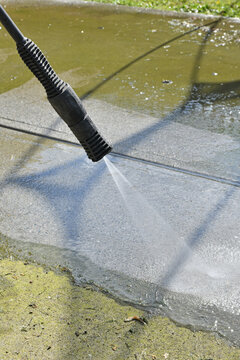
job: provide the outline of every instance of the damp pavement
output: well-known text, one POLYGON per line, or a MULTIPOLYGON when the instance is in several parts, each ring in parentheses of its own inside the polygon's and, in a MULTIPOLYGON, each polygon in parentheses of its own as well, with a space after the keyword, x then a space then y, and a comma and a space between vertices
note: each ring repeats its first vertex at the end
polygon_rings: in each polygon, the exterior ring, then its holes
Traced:
POLYGON ((240 244, 239 206, 240 200, 239 131, 240 113, 239 46, 240 24, 229 20, 210 18, 177 18, 105 7, 85 5, 21 6, 17 11, 9 4, 9 12, 23 23, 24 31, 34 33, 32 39, 49 54, 51 64, 63 79, 71 84, 82 98, 89 114, 107 140, 111 140, 115 152, 107 158, 122 175, 113 171, 118 187, 103 160, 96 164, 91 163, 68 129, 48 103, 42 88, 14 54, 12 40, 0 31, 3 42, 0 50, 1 68, 5 68, 0 98, 0 144, 1 158, 0 233, 8 237, 12 247, 45 263, 60 264, 69 268, 77 282, 93 282, 119 298, 141 306, 151 311, 165 314, 181 324, 220 333, 239 346, 240 244), (44 18, 52 37, 55 41, 53 46, 50 37, 43 48, 45 34, 40 34, 30 15, 35 11, 44 18), (61 27, 62 11, 71 30, 62 41, 62 49, 56 48, 56 40, 61 27), (65 55, 60 59, 53 53, 61 50, 65 55))

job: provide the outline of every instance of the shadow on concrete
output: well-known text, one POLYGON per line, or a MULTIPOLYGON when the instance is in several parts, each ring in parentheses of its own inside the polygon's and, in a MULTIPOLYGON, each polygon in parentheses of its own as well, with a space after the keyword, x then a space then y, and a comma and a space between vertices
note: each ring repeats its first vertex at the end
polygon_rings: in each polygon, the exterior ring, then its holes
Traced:
POLYGON ((201 62, 204 55, 206 45, 213 32, 214 32, 222 20, 220 17, 215 23, 211 24, 210 28, 206 33, 200 46, 197 54, 195 58, 195 62, 193 66, 191 78, 191 88, 188 97, 185 102, 181 107, 181 110, 188 108, 190 104, 195 103, 214 103, 214 102, 228 99, 239 98, 240 96, 240 80, 233 81, 229 82, 211 83, 199 83, 197 77, 198 79, 198 73, 201 66, 201 62))
POLYGON ((190 94, 186 102, 182 108, 183 110, 188 107, 190 103, 203 103, 201 104, 209 103, 213 103, 219 101, 233 99, 240 98, 240 80, 235 81, 220 83, 201 83, 195 82, 192 87, 190 94))
MULTIPOLYGON (((16 185, 31 192, 41 196, 50 206, 55 217, 62 226, 64 237, 68 242, 68 239, 76 239, 77 242, 80 242, 79 237, 79 230, 78 226, 79 222, 78 218, 83 210, 82 206, 85 198, 94 186, 100 179, 106 169, 104 161, 93 170, 91 175, 87 177, 87 181, 82 184, 70 187, 67 185, 59 184, 51 181, 51 177, 54 176, 68 174, 71 176, 72 170, 77 168, 81 169, 81 167, 85 161, 85 156, 82 156, 71 161, 63 165, 55 166, 48 170, 30 174, 25 176, 13 176, 8 182, 9 185, 16 185), (69 209, 71 209, 71 213, 69 213, 69 209)), ((67 242, 66 243, 66 247, 68 247, 67 242)))
MULTIPOLYGON (((24 167, 31 157, 32 156, 37 152, 38 148, 41 144, 45 143, 46 139, 50 133, 53 131, 51 130, 56 128, 56 127, 62 120, 61 118, 57 118, 52 124, 50 127, 44 135, 40 137, 40 136, 36 137, 36 140, 29 148, 9 170, 2 181, 1 182, 1 189, 2 189, 8 184, 10 179, 14 178, 14 177, 22 167, 24 167)), ((5 126, 0 125, 0 127, 4 128, 8 128, 12 130, 19 130, 16 128, 12 128, 5 126)), ((29 133, 25 131, 21 132, 27 133, 29 133)))
POLYGON ((179 253, 176 260, 170 265, 168 270, 164 276, 158 284, 162 287, 170 286, 173 280, 177 274, 184 266, 191 255, 194 251, 200 244, 202 239, 217 218, 220 213, 221 213, 231 200, 237 190, 237 187, 230 186, 230 188, 226 191, 224 195, 212 209, 206 214, 205 218, 186 240, 186 245, 189 247, 190 251, 186 252, 184 246, 184 250, 179 253))

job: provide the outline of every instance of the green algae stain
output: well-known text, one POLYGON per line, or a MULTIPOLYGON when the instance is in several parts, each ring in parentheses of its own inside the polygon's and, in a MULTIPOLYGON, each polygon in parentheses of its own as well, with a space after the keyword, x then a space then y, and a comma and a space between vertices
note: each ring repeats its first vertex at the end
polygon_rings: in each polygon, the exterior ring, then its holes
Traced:
MULTIPOLYGON (((96 7, 88 5, 41 5, 37 3, 31 6, 17 3, 17 7, 10 4, 5 7, 25 36, 29 37, 39 46, 57 73, 72 72, 72 84, 80 97, 88 94, 105 101, 122 107, 147 113, 156 116, 167 114, 186 100, 194 83, 215 84, 234 82, 239 78, 239 64, 238 60, 239 44, 239 24, 231 24, 222 20, 216 24, 216 28, 208 37, 209 25, 204 26, 215 21, 192 18, 180 19, 152 14, 123 11, 110 7, 96 7)), ((7 91, 24 83, 33 76, 23 63, 16 52, 14 42, 3 28, 0 32, 0 58, 3 75, 0 86, 0 93, 7 91)))
POLYGON ((143 312, 130 306, 124 306, 87 286, 84 288, 75 286, 70 277, 64 273, 60 275, 39 266, 28 264, 21 261, 13 261, 9 259, 0 260, 0 312, 1 316, 0 339, 0 358, 5 360, 18 358, 25 359, 55 359, 59 360, 78 359, 108 359, 119 360, 128 359, 132 360, 141 359, 199 360, 204 359, 239 360, 240 350, 229 346, 221 340, 209 334, 201 332, 194 333, 189 330, 177 326, 166 318, 156 317, 149 319, 147 326, 136 321, 125 323, 125 319, 134 316, 144 316, 143 312))

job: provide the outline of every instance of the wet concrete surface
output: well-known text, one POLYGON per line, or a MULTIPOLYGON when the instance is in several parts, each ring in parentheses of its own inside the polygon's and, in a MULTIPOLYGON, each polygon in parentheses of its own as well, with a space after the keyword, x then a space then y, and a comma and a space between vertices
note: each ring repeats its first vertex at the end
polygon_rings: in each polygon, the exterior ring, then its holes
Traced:
POLYGON ((57 72, 77 90, 93 120, 107 139, 112 141, 115 152, 156 163, 162 166, 116 157, 108 157, 137 190, 136 200, 148 222, 143 233, 133 218, 141 215, 133 200, 129 212, 104 162, 95 165, 90 163, 80 147, 16 132, 15 128, 71 141, 75 139, 63 122, 54 112, 46 100, 44 92, 13 53, 14 46, 1 29, 1 68, 5 67, 0 97, 1 159, 0 232, 15 240, 46 245, 40 248, 33 244, 28 245, 39 259, 44 254, 70 267, 77 281, 93 281, 120 297, 152 309, 160 310, 180 323, 219 332, 239 345, 239 269, 240 257, 239 196, 240 156, 239 137, 240 102, 239 97, 239 42, 240 24, 223 20, 190 18, 186 20, 149 14, 129 13, 86 6, 52 6, 48 8, 21 6, 16 10, 9 5, 9 9, 30 36, 49 56, 49 60, 57 72), (36 10, 48 30, 43 34, 31 17, 36 10), (159 239, 152 237, 151 228, 156 229, 159 239), (64 11, 64 33, 61 15, 64 11), (56 46, 62 37, 62 47, 56 46))
MULTIPOLYGON (((133 161, 109 156, 109 158, 133 186, 133 197, 126 206, 104 162, 94 164, 89 161, 81 148, 4 129, 1 133, 1 192, 0 211, 1 215, 0 232, 13 239, 27 242, 55 246, 37 249, 35 258, 40 259, 39 252, 45 254, 46 262, 55 261, 69 267, 78 281, 93 281, 112 292, 119 297, 137 304, 162 311, 182 323, 218 331, 228 336, 237 343, 239 338, 239 239, 240 229, 238 219, 240 188, 133 161), (141 215, 145 218, 142 229, 134 217, 141 215), (57 248, 67 249, 59 253, 57 248)), ((32 243, 29 248, 34 251, 32 243)))

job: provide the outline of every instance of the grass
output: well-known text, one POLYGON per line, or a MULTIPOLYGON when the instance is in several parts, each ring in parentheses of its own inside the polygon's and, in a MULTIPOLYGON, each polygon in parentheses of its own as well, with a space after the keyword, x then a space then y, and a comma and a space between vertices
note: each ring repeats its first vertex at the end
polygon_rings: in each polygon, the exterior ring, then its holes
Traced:
POLYGON ((167 0, 96 0, 94 1, 105 3, 110 3, 120 5, 134 6, 141 7, 157 9, 167 11, 190 12, 194 13, 198 13, 222 16, 233 17, 240 17, 240 0, 235 1, 229 0, 167 0))

